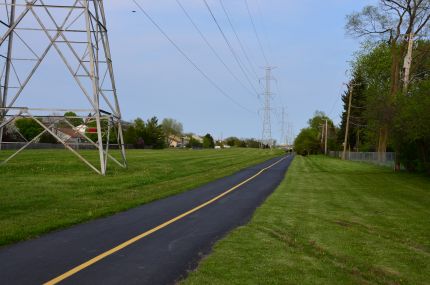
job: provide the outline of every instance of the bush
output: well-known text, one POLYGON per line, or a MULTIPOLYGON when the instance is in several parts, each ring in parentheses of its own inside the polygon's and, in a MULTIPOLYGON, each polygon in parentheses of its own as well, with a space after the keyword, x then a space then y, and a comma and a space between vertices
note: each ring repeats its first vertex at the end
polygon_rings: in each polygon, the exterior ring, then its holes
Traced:
POLYGON ((315 129, 311 128, 304 128, 306 129, 302 129, 300 133, 297 137, 294 142, 294 147, 297 154, 303 155, 316 154, 320 152, 320 142, 318 139, 318 133, 315 129))

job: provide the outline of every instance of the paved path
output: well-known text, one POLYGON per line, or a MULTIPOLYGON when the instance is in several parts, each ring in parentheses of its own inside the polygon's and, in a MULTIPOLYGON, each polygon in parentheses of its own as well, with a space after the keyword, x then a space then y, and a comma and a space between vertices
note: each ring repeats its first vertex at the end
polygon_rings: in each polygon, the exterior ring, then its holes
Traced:
POLYGON ((223 178, 193 190, 161 200, 109 217, 89 222, 49 234, 37 239, 20 243, 0 249, 0 284, 41 284, 46 282, 68 284, 172 284, 184 277, 189 270, 193 270, 204 255, 209 253, 213 244, 233 229, 248 222, 255 210, 273 191, 282 180, 292 160, 292 156, 273 159, 261 164, 241 171, 231 176, 223 178))

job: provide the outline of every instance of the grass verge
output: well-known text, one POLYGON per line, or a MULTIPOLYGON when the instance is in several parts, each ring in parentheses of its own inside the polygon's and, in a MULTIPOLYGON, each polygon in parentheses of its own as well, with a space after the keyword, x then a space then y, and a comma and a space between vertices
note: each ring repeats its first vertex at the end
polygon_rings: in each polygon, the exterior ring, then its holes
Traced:
POLYGON ((430 178, 403 173, 394 173, 388 169, 362 163, 348 162, 322 157, 296 157, 289 170, 286 178, 272 196, 257 211, 249 224, 236 230, 215 245, 214 252, 202 261, 197 270, 190 275, 182 284, 430 284, 430 178))
MULTIPOLYGON (((125 170, 111 163, 106 177, 98 176, 67 151, 55 150, 28 150, 1 168, 0 175, 0 246, 18 241, 35 237, 43 233, 114 213, 189 190, 281 154, 277 151, 250 149, 226 149, 224 150, 164 150, 160 151, 150 150, 128 150, 129 168, 125 170)), ((98 154, 94 151, 82 151, 88 158, 95 161, 98 154)), ((7 152, 0 152, 0 161, 6 157, 7 152)))

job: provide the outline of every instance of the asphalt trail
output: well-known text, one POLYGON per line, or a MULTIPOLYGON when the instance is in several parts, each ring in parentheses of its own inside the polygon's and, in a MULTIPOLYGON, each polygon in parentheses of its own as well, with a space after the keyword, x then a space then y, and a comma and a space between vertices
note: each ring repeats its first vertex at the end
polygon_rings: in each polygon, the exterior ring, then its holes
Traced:
MULTIPOLYGON (((157 231, 63 280, 60 284, 172 284, 185 277, 188 271, 195 269, 200 259, 210 251, 214 243, 236 227, 246 224, 256 209, 276 188, 282 180, 293 158, 289 157, 215 202, 157 231)), ((249 178, 280 159, 276 158, 190 191, 132 209, 109 217, 92 221, 63 230, 51 233, 36 239, 20 243, 0 249, 0 284, 41 284, 59 276, 73 268, 123 243, 128 240, 204 203, 249 178)))

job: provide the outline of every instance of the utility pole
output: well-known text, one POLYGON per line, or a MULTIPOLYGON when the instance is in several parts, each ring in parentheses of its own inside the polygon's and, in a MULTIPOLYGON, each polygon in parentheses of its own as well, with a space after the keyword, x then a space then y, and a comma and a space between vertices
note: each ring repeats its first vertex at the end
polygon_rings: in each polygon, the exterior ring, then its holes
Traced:
POLYGON ((350 86, 349 99, 347 117, 346 128, 345 132, 344 145, 343 151, 342 158, 344 161, 346 158, 346 154, 348 139, 349 127, 350 115, 352 100, 354 84, 351 84, 350 86))
POLYGON ((263 119, 262 139, 261 141, 262 145, 268 145, 271 149, 273 146, 273 142, 271 128, 271 110, 272 112, 271 103, 271 98, 273 94, 272 95, 271 88, 271 81, 275 79, 272 77, 271 73, 274 68, 274 67, 269 66, 265 67, 266 75, 264 79, 265 81, 264 105, 263 112, 264 110, 263 119))
POLYGON ((290 121, 288 124, 288 137, 287 139, 289 148, 291 148, 292 150, 294 143, 294 127, 292 123, 290 121))
POLYGON ((327 155, 328 151, 328 121, 326 118, 325 123, 325 155, 327 155))

